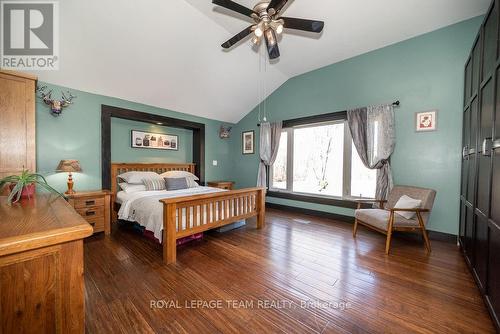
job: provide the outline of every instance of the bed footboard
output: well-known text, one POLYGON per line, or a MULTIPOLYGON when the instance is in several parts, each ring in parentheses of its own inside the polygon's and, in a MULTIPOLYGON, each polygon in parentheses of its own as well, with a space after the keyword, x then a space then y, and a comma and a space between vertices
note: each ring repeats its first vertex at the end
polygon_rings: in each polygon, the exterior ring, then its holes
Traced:
POLYGON ((181 238, 236 222, 240 220, 256 216, 258 229, 263 228, 265 224, 265 188, 249 188, 230 191, 165 199, 161 200, 164 209, 163 234, 163 259, 166 264, 176 263, 176 240, 181 238))

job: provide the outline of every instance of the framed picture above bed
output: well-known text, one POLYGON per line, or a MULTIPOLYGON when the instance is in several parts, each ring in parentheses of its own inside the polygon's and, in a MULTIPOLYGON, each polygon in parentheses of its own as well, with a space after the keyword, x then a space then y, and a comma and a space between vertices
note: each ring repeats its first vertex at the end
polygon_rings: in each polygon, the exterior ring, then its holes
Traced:
POLYGON ((157 133, 147 132, 136 130, 131 130, 131 144, 132 148, 152 149, 171 150, 178 150, 179 140, 177 135, 170 135, 161 133, 157 133))
POLYGON ((254 149, 254 145, 255 141, 254 140, 254 132, 252 129, 251 131, 247 131, 242 133, 242 154, 253 154, 255 153, 254 149))

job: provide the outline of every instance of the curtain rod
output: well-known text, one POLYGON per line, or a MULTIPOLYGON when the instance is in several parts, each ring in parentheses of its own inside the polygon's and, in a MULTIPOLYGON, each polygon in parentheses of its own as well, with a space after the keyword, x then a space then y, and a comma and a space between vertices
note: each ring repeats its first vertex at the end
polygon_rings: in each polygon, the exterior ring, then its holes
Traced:
MULTIPOLYGON (((400 105, 400 101, 398 100, 394 102, 391 105, 394 107, 399 107, 400 105)), ((344 113, 348 111, 346 110, 342 111, 337 112, 339 113, 344 113)), ((259 128, 261 124, 259 123, 257 125, 259 128)))

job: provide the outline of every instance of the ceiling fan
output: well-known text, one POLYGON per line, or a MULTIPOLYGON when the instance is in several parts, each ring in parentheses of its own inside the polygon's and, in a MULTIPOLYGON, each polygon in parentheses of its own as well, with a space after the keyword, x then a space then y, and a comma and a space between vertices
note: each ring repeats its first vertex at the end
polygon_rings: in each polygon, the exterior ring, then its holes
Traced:
POLYGON ((299 30, 316 33, 320 33, 324 27, 324 22, 320 21, 286 17, 280 16, 281 11, 289 0, 264 0, 256 4, 253 10, 234 2, 230 0, 213 0, 212 3, 252 18, 256 23, 248 27, 221 45, 223 48, 228 49, 252 33, 254 34, 252 42, 259 45, 263 37, 265 39, 268 53, 270 59, 277 59, 280 55, 277 39, 277 35, 281 34, 284 28, 299 30))

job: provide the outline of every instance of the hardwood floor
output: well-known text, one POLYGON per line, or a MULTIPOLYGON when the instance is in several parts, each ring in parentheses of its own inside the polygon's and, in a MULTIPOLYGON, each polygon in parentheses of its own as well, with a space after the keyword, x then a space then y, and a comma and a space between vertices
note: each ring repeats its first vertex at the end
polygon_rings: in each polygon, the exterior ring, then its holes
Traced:
POLYGON ((85 244, 86 332, 91 333, 333 333, 473 333, 494 333, 494 328, 474 282, 456 245, 432 240, 433 252, 428 257, 420 240, 395 237, 389 257, 384 254, 385 237, 360 226, 356 241, 352 237, 352 224, 270 209, 266 213, 267 227, 262 230, 255 230, 255 220, 250 220, 246 227, 221 234, 211 232, 202 240, 178 248, 177 265, 163 266, 160 246, 123 228, 116 229, 109 238, 99 234, 88 239, 85 244))

